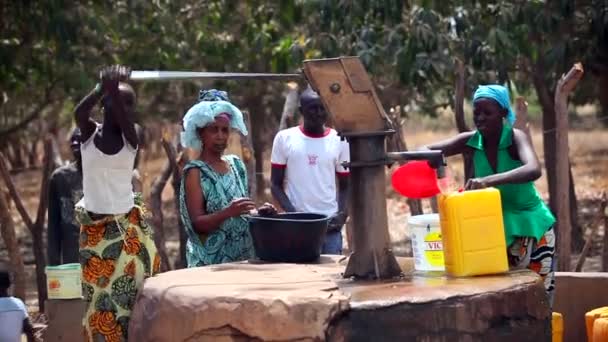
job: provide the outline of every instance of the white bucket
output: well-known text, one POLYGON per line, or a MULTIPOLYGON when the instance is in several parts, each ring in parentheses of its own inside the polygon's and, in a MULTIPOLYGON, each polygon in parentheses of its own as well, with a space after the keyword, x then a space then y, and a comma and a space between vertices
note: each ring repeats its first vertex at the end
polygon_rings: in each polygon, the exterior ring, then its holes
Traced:
POLYGON ((47 277, 47 290, 49 299, 67 299, 82 298, 81 264, 77 263, 73 263, 69 264, 65 264, 56 266, 48 266, 44 269, 47 277))
POLYGON ((426 214, 424 215, 418 215, 409 217, 408 222, 408 226, 411 232, 411 242, 413 251, 413 255, 415 263, 415 270, 420 271, 444 271, 445 269, 439 214, 426 214))

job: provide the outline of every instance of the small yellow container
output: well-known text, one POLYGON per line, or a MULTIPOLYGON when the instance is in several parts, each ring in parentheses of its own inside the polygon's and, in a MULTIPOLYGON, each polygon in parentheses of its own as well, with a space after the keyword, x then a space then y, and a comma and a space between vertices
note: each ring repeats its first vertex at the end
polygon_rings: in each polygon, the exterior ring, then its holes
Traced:
POLYGON ((485 189, 444 194, 438 195, 438 200, 446 271, 449 275, 459 277, 503 273, 508 271, 508 264, 502 210, 499 190, 495 188, 487 188, 485 189))
POLYGON ((49 299, 67 299, 82 298, 81 266, 79 263, 73 263, 69 264, 65 264, 56 266, 48 266, 44 269, 47 277, 47 290, 49 299))
POLYGON ((608 318, 604 318, 600 317, 595 320, 593 324, 593 337, 592 341, 595 342, 608 342, 608 318))
POLYGON ((594 321, 599 318, 603 316, 604 314, 608 314, 608 307, 599 307, 601 308, 597 308, 590 311, 585 314, 585 320, 587 336, 587 341, 589 342, 593 342, 594 340, 593 335, 595 334, 593 333, 594 327, 594 321))
POLYGON ((560 313, 554 312, 552 314, 552 342, 563 342, 563 334, 564 330, 563 323, 563 317, 560 313))

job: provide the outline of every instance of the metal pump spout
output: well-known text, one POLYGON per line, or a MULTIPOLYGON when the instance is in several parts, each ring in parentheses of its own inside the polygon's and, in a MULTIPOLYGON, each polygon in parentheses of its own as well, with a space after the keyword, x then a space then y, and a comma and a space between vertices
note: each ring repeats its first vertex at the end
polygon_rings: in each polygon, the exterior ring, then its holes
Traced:
POLYGON ((428 161, 429 166, 436 170, 438 179, 445 178, 445 168, 447 165, 443 154, 441 151, 433 150, 427 151, 418 151, 396 152, 388 152, 387 157, 390 161, 394 162, 399 161, 424 160, 428 161))

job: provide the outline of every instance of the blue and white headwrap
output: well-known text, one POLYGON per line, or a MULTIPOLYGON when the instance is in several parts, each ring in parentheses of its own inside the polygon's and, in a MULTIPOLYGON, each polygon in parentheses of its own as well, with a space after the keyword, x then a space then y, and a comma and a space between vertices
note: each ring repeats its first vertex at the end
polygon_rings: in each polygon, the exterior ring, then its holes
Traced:
POLYGON ((500 106, 508 111, 506 118, 510 125, 514 125, 516 118, 516 116, 510 105, 510 98, 508 89, 506 87, 499 85, 480 85, 475 92, 473 98, 473 103, 477 100, 482 98, 486 98, 491 99, 496 101, 500 106))
POLYGON ((223 101, 230 102, 227 92, 220 90, 213 89, 205 90, 203 89, 199 91, 198 102, 205 101, 223 101))
POLYGON ((226 92, 213 89, 209 90, 201 91, 199 95, 199 102, 190 108, 185 115, 183 119, 183 126, 184 130, 181 134, 181 142, 182 146, 198 150, 202 150, 202 142, 199 137, 198 129, 213 123, 218 115, 222 114, 226 114, 229 118, 231 128, 238 130, 242 135, 248 135, 247 129, 244 123, 242 112, 235 106, 228 102, 228 96, 226 92))

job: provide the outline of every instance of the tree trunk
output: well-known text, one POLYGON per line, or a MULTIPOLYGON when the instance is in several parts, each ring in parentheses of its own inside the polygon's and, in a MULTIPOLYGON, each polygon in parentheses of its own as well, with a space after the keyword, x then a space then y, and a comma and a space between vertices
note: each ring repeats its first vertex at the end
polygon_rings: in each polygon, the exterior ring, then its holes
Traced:
MULTIPOLYGON (((393 123, 393 129, 395 130, 395 134, 388 137, 387 142, 387 148, 389 152, 394 152, 407 151, 407 146, 405 141, 403 137, 402 121, 400 117, 398 112, 388 114, 390 118, 393 123)), ((411 215, 419 215, 423 214, 422 205, 420 199, 414 199, 408 198, 406 199, 411 215)), ((404 161, 400 161, 399 164, 402 165, 406 162, 404 161)))
POLYGON ((608 272, 608 209, 605 208, 603 215, 604 236, 603 241, 602 263, 602 272, 608 272))
POLYGON ((33 253, 35 257, 37 285, 38 292, 39 308, 40 312, 44 312, 45 302, 47 298, 47 291, 45 270, 46 260, 44 250, 43 234, 45 226, 45 222, 48 203, 48 188, 49 178, 52 171, 53 151, 50 138, 45 139, 45 147, 44 166, 42 172, 42 179, 39 198, 39 205, 34 222, 25 209, 22 199, 18 193, 7 169, 4 156, 0 155, 0 173, 4 180, 17 209, 21 216, 32 237, 33 243, 33 253))
POLYGON ((298 101, 299 97, 298 90, 298 84, 295 82, 291 82, 287 84, 287 90, 285 98, 285 101, 281 117, 279 126, 279 130, 287 129, 289 120, 294 118, 296 112, 298 107, 298 101))
POLYGON ((515 108, 516 116, 516 121, 513 127, 521 130, 525 132, 532 143, 532 138, 530 128, 528 117, 528 103, 526 102, 524 97, 520 96, 516 98, 516 104, 515 108))
POLYGON ((37 213, 34 225, 30 227, 32 235, 34 252, 35 257, 39 306, 40 312, 44 312, 47 295, 46 276, 45 272, 46 260, 43 235, 44 231, 48 204, 48 194, 49 180, 52 172, 53 160, 53 150, 50 137, 44 139, 44 157, 39 202, 37 213))
MULTIPOLYGON (((253 143, 251 134, 247 135, 248 136, 241 135, 240 138, 243 161, 247 169, 248 189, 247 188, 249 195, 255 203, 257 199, 257 195, 256 166, 255 149, 253 143)), ((251 122, 249 113, 247 111, 243 111, 244 121, 248 131, 251 132, 251 122)))
POLYGON ((46 257, 44 251, 45 249, 43 236, 44 226, 44 222, 35 224, 32 228, 33 252, 35 259, 35 267, 37 286, 39 312, 45 312, 45 302, 48 296, 47 292, 46 275, 45 271, 46 263, 46 257))
POLYGON ((153 214, 153 218, 152 218, 154 229, 154 239, 161 261, 161 271, 167 271, 171 269, 166 249, 165 241, 166 242, 164 227, 164 217, 162 209, 162 193, 168 180, 172 173, 172 165, 170 161, 166 161, 160 174, 155 179, 151 187, 150 198, 151 210, 153 214))
POLYGON ((37 165, 38 160, 37 162, 38 153, 37 148, 39 139, 37 137, 35 140, 31 142, 30 147, 28 153, 28 163, 30 168, 35 168, 37 165))
POLYGON ((12 144, 11 148, 13 152, 13 153, 12 157, 10 161, 11 165, 11 170, 21 170, 25 168, 25 163, 23 158, 22 149, 21 138, 19 137, 15 137, 17 138, 12 139, 12 144))
POLYGON ((570 163, 569 168, 569 196, 570 202, 569 206, 570 210, 571 228, 572 228, 571 239, 571 247, 574 252, 580 252, 583 247, 585 242, 584 237, 584 230, 583 225, 579 224, 578 215, 578 206, 574 183, 572 173, 572 168, 570 163))
POLYGON ((263 136, 266 123, 264 119, 265 113, 261 95, 254 93, 247 97, 246 102, 249 114, 251 118, 251 132, 254 149, 254 159, 257 161, 255 166, 256 178, 255 176, 256 188, 256 197, 258 201, 265 201, 265 193, 264 164, 264 151, 267 145, 263 136))
POLYGON ((25 270, 24 265, 15 231, 15 226, 8 206, 6 194, 2 191, 0 191, 0 231, 8 252, 10 270, 14 277, 13 295, 25 301, 26 297, 26 287, 25 270))
POLYGON ((543 126, 543 147, 546 173, 549 192, 549 203, 551 210, 555 213, 556 208, 555 201, 556 196, 555 167, 556 160, 555 153, 556 146, 555 131, 555 112, 553 96, 544 79, 544 69, 541 63, 536 63, 532 72, 532 78, 543 114, 542 116, 543 126))
MULTIPOLYGON (((466 124, 464 110, 465 87, 466 77, 466 73, 464 65, 462 61, 458 60, 457 63, 455 90, 455 95, 454 108, 455 120, 457 128, 460 133, 469 131, 470 129, 466 124)), ((474 171, 472 155, 471 153, 463 153, 464 184, 473 177, 473 171, 474 171)), ((437 202, 431 202, 432 204, 437 202)))
POLYGON ((602 70, 599 76, 599 96, 598 96, 601 107, 601 109, 598 113, 599 118, 600 122, 604 127, 608 127, 608 71, 602 70))
POLYGON ((555 181, 560 187, 556 189, 557 198, 555 198, 557 222, 556 222, 558 237, 558 248, 560 255, 558 259, 558 270, 565 272, 570 270, 571 238, 570 199, 569 176, 568 119, 568 97, 582 76, 583 72, 581 64, 577 62, 567 74, 560 79, 557 85, 555 95, 556 151, 555 149, 556 161, 556 174, 555 181))
POLYGON ((180 241, 179 248, 179 255, 173 268, 178 269, 187 267, 186 252, 187 235, 180 217, 179 199, 181 191, 180 189, 182 173, 183 168, 187 162, 187 157, 185 153, 181 152, 177 158, 177 151, 181 150, 181 145, 177 142, 177 149, 171 144, 164 140, 166 142, 162 144, 165 151, 172 166, 172 185, 174 192, 174 213, 177 218, 178 228, 180 241))
MULTIPOLYGON (((537 94, 543 113, 543 146, 545 166, 549 195, 549 206, 554 214, 556 211, 556 207, 555 200, 556 196, 555 167, 556 159, 555 155, 556 143, 555 112, 554 103, 551 99, 552 95, 543 78, 539 73, 540 71, 534 71, 532 77, 537 94)), ((572 230, 572 239, 571 243, 574 251, 580 251, 584 243, 584 235, 583 228, 578 222, 578 208, 576 200, 575 186, 572 176, 571 166, 569 164, 569 178, 570 182, 569 186, 570 198, 570 215, 572 230)))

